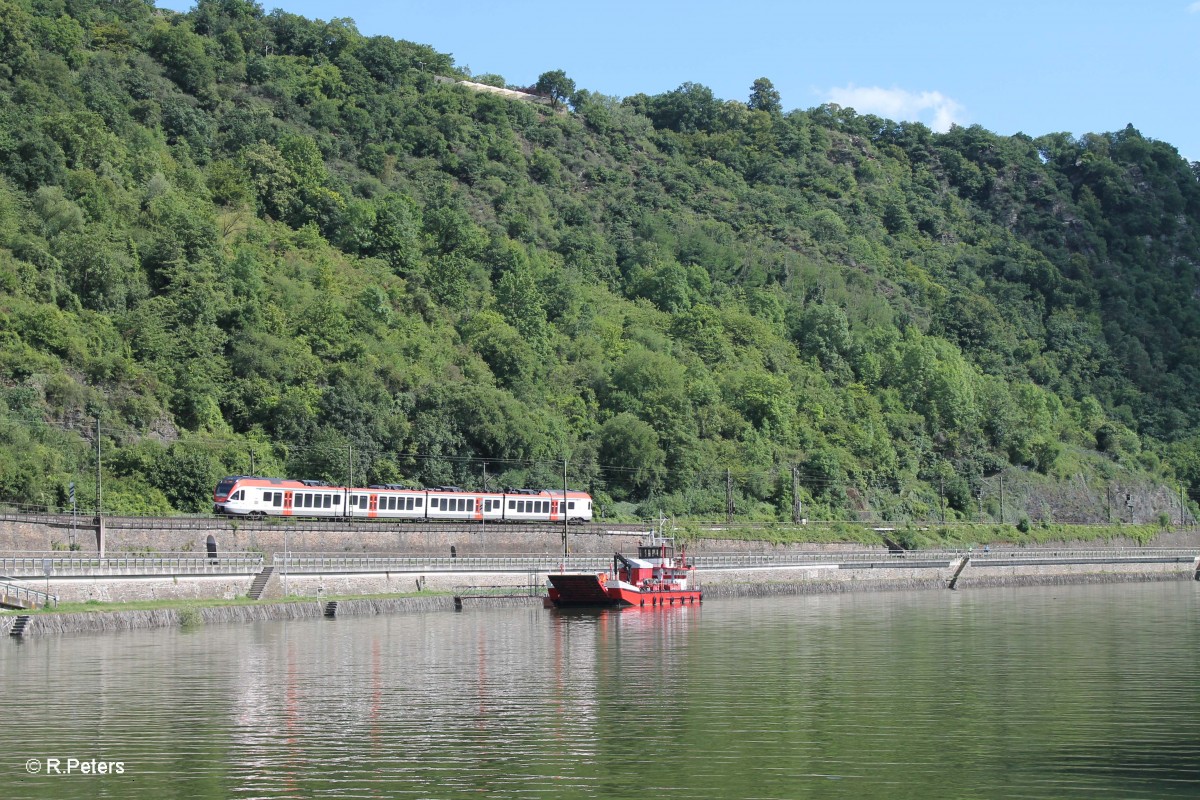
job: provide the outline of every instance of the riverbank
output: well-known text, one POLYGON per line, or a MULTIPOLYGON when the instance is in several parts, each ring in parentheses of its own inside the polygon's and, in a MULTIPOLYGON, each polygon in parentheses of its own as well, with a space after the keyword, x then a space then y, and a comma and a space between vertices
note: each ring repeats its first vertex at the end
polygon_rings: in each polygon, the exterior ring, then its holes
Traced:
MULTIPOLYGON (((64 610, 47 610, 30 613, 22 636, 70 633, 96 633, 162 627, 197 627, 202 625, 307 619, 326 616, 330 602, 336 603, 336 616, 358 616, 455 610, 454 595, 427 595, 423 596, 356 598, 291 598, 275 601, 216 604, 200 601, 165 601, 161 603, 143 603, 139 609, 111 609, 108 604, 93 604, 86 610, 75 610, 80 604, 72 604, 64 610)), ((0 634, 8 635, 18 615, 14 613, 0 614, 0 634)), ((489 602, 511 602, 501 598, 491 598, 489 602)), ((539 598, 530 597, 527 602, 540 602, 539 598)))
MULTIPOLYGON (((978 588, 1196 580, 1199 560, 1153 563, 1132 560, 1085 563, 988 563, 986 559, 965 558, 935 564, 907 559, 864 564, 856 568, 812 566, 710 569, 699 576, 706 599, 905 590, 967 590, 978 588)), ((336 616, 357 616, 457 610, 504 605, 541 605, 540 592, 528 583, 528 575, 512 575, 513 585, 495 585, 502 576, 491 574, 492 586, 486 590, 479 587, 400 594, 327 594, 262 601, 209 599, 203 600, 169 599, 127 603, 79 602, 27 613, 21 636, 73 633, 94 633, 157 627, 189 627, 240 622, 279 621, 336 616)), ((22 612, 0 612, 0 635, 8 635, 22 612)), ((352 586, 354 575, 340 575, 343 585, 352 586)), ((329 577, 311 576, 324 583, 329 577)), ((378 576, 362 576, 373 583, 378 576)))

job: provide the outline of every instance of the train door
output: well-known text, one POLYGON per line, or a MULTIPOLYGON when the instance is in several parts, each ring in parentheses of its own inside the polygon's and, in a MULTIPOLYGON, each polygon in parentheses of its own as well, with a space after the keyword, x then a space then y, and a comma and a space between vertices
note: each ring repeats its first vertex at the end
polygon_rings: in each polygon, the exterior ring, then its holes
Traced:
POLYGON ((558 521, 560 518, 560 501, 556 499, 551 499, 550 504, 550 521, 558 521))
POLYGON ((292 515, 293 511, 293 491, 284 491, 284 505, 282 515, 287 516, 292 515))
POLYGON ((378 500, 379 498, 377 494, 371 493, 369 497, 368 516, 376 519, 378 510, 378 500))
POLYGON ((472 515, 472 518, 477 521, 483 521, 483 498, 479 497, 475 497, 473 500, 473 507, 474 511, 472 515))

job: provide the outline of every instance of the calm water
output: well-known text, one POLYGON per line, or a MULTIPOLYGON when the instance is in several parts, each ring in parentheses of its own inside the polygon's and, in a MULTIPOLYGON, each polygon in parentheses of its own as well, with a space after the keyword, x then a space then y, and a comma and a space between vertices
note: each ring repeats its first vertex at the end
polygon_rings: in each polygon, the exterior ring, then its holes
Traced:
POLYGON ((1200 583, 1161 584, 710 601, 701 608, 568 614, 534 608, 228 626, 0 641, 0 785, 6 798, 496 797, 501 798, 1193 798, 1200 795, 1200 583), (121 761, 124 774, 103 776, 44 774, 47 758, 121 761), (26 760, 41 759, 43 772, 27 774, 26 760))

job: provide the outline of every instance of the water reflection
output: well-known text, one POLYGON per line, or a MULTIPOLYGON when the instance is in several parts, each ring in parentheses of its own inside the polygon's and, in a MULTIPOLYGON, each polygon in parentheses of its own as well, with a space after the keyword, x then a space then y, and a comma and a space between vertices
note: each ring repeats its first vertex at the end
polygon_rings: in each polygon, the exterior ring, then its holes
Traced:
POLYGON ((1183 584, 799 597, 706 603, 703 607, 595 612, 531 608, 219 626, 194 630, 30 638, 22 645, 0 642, 7 729, 21 734, 0 761, 12 797, 420 797, 455 798, 490 793, 505 797, 979 797, 1192 797, 1200 793, 1200 700, 1196 698, 1198 586, 1183 584), (24 760, 54 756, 122 760, 127 774, 92 780, 25 774, 24 760))

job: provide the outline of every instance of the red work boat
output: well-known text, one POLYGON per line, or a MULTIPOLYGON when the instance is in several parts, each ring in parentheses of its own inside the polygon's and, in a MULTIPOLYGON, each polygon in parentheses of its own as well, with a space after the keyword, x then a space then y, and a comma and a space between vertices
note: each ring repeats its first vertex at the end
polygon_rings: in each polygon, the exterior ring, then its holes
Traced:
POLYGON ((655 607, 697 604, 702 601, 702 592, 694 580, 694 566, 687 562, 685 552, 676 558, 672 539, 654 537, 649 544, 639 544, 637 558, 615 553, 611 571, 597 573, 563 572, 549 574, 549 602, 555 606, 618 606, 655 607))

